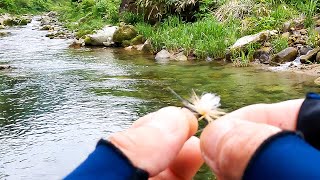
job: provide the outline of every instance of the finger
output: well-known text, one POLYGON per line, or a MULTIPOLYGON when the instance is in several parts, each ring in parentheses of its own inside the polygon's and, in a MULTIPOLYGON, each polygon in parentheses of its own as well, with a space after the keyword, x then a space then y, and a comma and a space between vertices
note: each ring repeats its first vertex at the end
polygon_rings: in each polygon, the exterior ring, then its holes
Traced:
POLYGON ((159 174, 153 178, 150 179, 153 180, 166 179, 175 180, 188 180, 193 178, 204 162, 201 155, 200 146, 200 140, 196 137, 193 136, 186 142, 176 158, 167 169, 159 174))
POLYGON ((297 123, 297 119, 299 111, 304 99, 299 99, 295 100, 291 100, 273 104, 261 104, 251 105, 240 109, 228 114, 220 119, 243 119, 256 122, 263 123, 279 127, 279 128, 289 130, 295 130, 297 123))
POLYGON ((140 119, 129 129, 123 132, 117 133, 111 136, 109 140, 125 154, 132 162, 135 166, 148 172, 151 177, 154 176, 163 171, 171 164, 178 154, 186 141, 195 133, 198 127, 197 120, 193 114, 188 110, 175 107, 167 107, 140 119))
POLYGON ((231 180, 241 179, 245 169, 250 159, 259 146, 268 138, 273 135, 281 131, 278 127, 273 126, 265 124, 257 123, 244 120, 228 119, 224 119, 222 120, 218 120, 214 122, 209 125, 205 129, 201 136, 201 148, 203 157, 206 162, 212 169, 215 173, 218 179, 225 180, 231 180))

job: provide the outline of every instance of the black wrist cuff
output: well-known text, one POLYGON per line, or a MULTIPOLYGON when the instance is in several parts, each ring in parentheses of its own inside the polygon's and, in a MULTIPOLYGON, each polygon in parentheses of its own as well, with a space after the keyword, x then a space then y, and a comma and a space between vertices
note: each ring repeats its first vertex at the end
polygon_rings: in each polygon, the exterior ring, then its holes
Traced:
POLYGON ((303 134, 306 141, 307 142, 314 147, 318 149, 320 149, 320 95, 315 93, 310 93, 308 94, 307 94, 306 98, 301 107, 300 110, 298 117, 297 124, 297 131, 299 131, 303 134))

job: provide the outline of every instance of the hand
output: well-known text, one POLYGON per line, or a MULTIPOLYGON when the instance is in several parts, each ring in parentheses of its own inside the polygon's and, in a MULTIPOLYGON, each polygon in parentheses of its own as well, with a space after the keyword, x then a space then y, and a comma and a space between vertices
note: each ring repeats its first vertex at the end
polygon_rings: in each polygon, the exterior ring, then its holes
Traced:
POLYGON ((196 132, 198 128, 198 123, 196 117, 188 110, 175 107, 167 107, 141 118, 135 122, 131 128, 125 131, 113 135, 108 139, 123 152, 132 162, 135 166, 148 172, 150 176, 156 179, 191 179, 196 173, 203 163, 200 150, 200 141, 197 137, 192 137, 196 132))
POLYGON ((222 180, 241 179, 249 161, 256 150, 266 139, 284 129, 287 130, 296 130, 297 118, 303 99, 299 100, 294 100, 273 104, 260 104, 248 106, 233 112, 208 125, 203 132, 201 136, 201 151, 206 162, 212 169, 218 178, 222 180))
POLYGON ((165 108, 141 118, 135 122, 131 128, 123 132, 117 133, 111 136, 109 140, 122 151, 132 161, 135 166, 147 171, 153 179, 191 179, 199 169, 203 162, 201 154, 202 154, 206 162, 212 169, 219 179, 241 179, 244 171, 251 157, 258 147, 269 137, 284 129, 292 130, 295 129, 297 116, 302 100, 295 100, 276 104, 268 105, 254 105, 243 108, 231 113, 212 123, 205 129, 201 136, 201 149, 199 139, 193 136, 198 128, 198 124, 197 120, 189 110, 173 107, 165 108))

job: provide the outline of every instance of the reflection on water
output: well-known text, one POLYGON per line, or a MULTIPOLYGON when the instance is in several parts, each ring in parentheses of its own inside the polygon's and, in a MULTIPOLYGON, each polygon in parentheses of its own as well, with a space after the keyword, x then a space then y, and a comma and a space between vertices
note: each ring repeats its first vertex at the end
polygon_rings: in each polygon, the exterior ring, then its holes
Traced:
MULTIPOLYGON (((289 73, 278 73, 266 72, 249 68, 236 68, 216 64, 200 63, 181 63, 157 64, 150 57, 139 54, 128 54, 121 50, 99 49, 87 49, 73 50, 67 48, 68 42, 64 40, 50 40, 44 37, 45 33, 32 29, 38 24, 34 22, 26 27, 10 29, 12 36, 0 38, 0 63, 7 63, 16 68, 11 70, 0 72, 0 142, 1 146, 0 157, 0 178, 13 179, 59 179, 76 167, 92 151, 97 140, 102 137, 107 137, 110 133, 122 130, 127 127, 140 116, 167 105, 179 105, 178 101, 165 89, 169 86, 187 98, 192 88, 198 93, 207 92, 214 92, 221 95, 223 108, 230 111, 249 104, 265 102, 275 102, 295 98, 302 98, 307 91, 317 91, 317 87, 313 83, 313 78, 301 75, 289 73)), ((205 167, 199 173, 196 179, 213 179, 210 172, 205 167)))

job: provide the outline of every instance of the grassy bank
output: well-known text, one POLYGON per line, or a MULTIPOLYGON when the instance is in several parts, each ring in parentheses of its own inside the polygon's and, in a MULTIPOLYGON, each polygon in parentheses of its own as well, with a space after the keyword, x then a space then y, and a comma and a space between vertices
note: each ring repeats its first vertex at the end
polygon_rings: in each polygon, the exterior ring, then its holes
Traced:
MULTIPOLYGON (((243 36, 259 32, 265 30, 277 30, 281 31, 284 23, 290 20, 301 17, 305 18, 304 24, 311 31, 314 25, 313 17, 317 12, 318 8, 317 6, 318 0, 304 0, 300 1, 290 0, 203 0, 198 1, 200 7, 194 16, 198 19, 194 22, 184 22, 179 10, 183 9, 191 0, 182 0, 176 1, 174 5, 171 0, 159 0, 153 1, 143 0, 136 1, 142 9, 147 9, 151 6, 160 9, 161 21, 152 26, 141 18, 147 14, 119 13, 120 0, 82 0, 81 3, 69 1, 49 0, 6 0, 0 3, 0 12, 9 12, 22 13, 55 10, 61 14, 60 18, 66 25, 69 29, 76 31, 79 38, 96 30, 108 24, 112 24, 116 25, 122 22, 135 25, 137 31, 151 41, 154 51, 158 51, 164 47, 173 51, 184 49, 186 54, 193 54, 200 58, 204 58, 208 57, 219 58, 224 56, 227 48, 233 44, 238 39, 243 36), (175 13, 165 11, 173 5, 177 6, 175 13)), ((275 52, 287 46, 286 40, 279 36, 271 40, 275 52)), ((255 44, 248 47, 246 52, 241 52, 237 55, 243 59, 248 59, 259 46, 255 44)), ((307 42, 312 46, 316 45, 313 37, 307 42)))
POLYGON ((61 0, 1 0, 0 3, 0 14, 3 13, 8 13, 17 15, 22 14, 36 14, 40 12, 50 11, 53 8, 57 6, 59 6, 65 1, 61 0))

